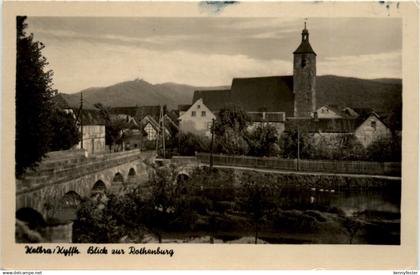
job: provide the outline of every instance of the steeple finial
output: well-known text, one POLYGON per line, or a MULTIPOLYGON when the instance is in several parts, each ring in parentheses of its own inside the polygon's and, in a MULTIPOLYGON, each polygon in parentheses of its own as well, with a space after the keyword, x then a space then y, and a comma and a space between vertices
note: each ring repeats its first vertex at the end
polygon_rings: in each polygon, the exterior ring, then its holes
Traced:
POLYGON ((307 18, 305 18, 304 21, 304 28, 302 32, 302 42, 305 41, 307 41, 309 38, 309 33, 307 29, 306 22, 307 24, 307 18))

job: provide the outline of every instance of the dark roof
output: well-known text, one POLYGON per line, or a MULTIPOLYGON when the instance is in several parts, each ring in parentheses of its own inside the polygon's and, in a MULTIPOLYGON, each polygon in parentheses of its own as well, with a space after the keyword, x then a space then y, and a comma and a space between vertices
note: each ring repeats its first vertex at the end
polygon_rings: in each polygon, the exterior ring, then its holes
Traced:
MULTIPOLYGON (((139 121, 143 119, 144 117, 148 115, 152 117, 157 121, 159 120, 160 116, 160 108, 162 108, 158 105, 153 105, 149 106, 139 106, 136 115, 136 119, 139 121)), ((163 107, 163 112, 166 113, 167 113, 167 107, 165 104, 163 107)))
MULTIPOLYGON (((121 107, 115 107, 111 109, 113 114, 124 114, 133 117, 139 122, 146 116, 148 115, 154 118, 156 121, 159 120, 160 114, 160 106, 158 105, 152 105, 150 106, 143 106, 121 107)), ((164 113, 168 113, 167 107, 165 104, 163 107, 163 111, 164 113)))
POLYGON ((287 116, 293 116, 294 108, 293 80, 293 76, 271 76, 267 77, 243 78, 234 78, 232 82, 231 95, 231 101, 233 104, 241 106, 246 112, 259 112, 263 110, 269 112, 285 112, 287 116))
POLYGON ((68 103, 64 98, 62 94, 56 94, 58 95, 54 96, 52 100, 56 107, 62 109, 70 109, 70 105, 68 103))
POLYGON ((285 113, 283 112, 249 112, 247 113, 252 122, 284 122, 285 120, 285 113))
POLYGON ((133 106, 131 107, 115 107, 111 108, 112 113, 115 114, 123 114, 128 115, 134 117, 135 117, 139 107, 137 106, 133 106))
POLYGON ((295 130, 299 127, 302 132, 310 132, 315 133, 313 132, 330 133, 353 133, 357 128, 363 121, 359 119, 350 119, 337 118, 333 119, 320 119, 316 120, 312 119, 290 119, 286 120, 285 127, 285 131, 295 130))
POLYGON ((301 43, 298 47, 293 53, 295 54, 300 53, 312 53, 316 55, 316 54, 312 48, 308 40, 305 40, 301 42, 301 43))
POLYGON ((192 105, 190 104, 180 104, 182 105, 178 105, 178 111, 184 111, 184 112, 188 110, 192 105))
POLYGON ((80 111, 80 115, 78 109, 73 109, 73 111, 76 116, 78 121, 80 122, 80 118, 82 118, 82 124, 85 125, 105 125, 105 121, 101 114, 100 114, 99 110, 91 109, 84 109, 80 111))
POLYGON ((230 96, 231 98, 231 92, 228 88, 223 90, 200 90, 194 91, 193 99, 193 103, 197 101, 197 100, 201 98, 202 99, 204 104, 211 110, 215 112, 229 105, 231 101, 230 96))
POLYGON ((374 113, 374 110, 371 108, 357 108, 349 107, 353 110, 360 116, 357 117, 361 118, 364 118, 365 119, 373 113, 374 113))
POLYGON ((306 28, 306 24, 305 27, 303 31, 302 32, 302 39, 301 43, 297 49, 293 52, 294 54, 301 53, 312 53, 316 55, 309 42, 309 33, 307 29, 306 28))

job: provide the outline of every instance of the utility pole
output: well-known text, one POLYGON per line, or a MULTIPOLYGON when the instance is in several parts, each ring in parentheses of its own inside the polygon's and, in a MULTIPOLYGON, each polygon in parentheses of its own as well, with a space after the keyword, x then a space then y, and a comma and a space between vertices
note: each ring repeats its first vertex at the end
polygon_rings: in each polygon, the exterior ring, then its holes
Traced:
POLYGON ((213 152, 214 136, 214 129, 215 119, 212 119, 211 132, 211 138, 210 155, 210 162, 209 160, 210 166, 210 171, 213 167, 213 152))
POLYGON ((165 116, 162 105, 161 107, 161 111, 162 127, 162 137, 163 153, 163 158, 167 157, 166 156, 165 139, 165 122, 164 124, 165 118, 165 116))
POLYGON ((83 149, 83 114, 82 116, 83 110, 83 93, 81 93, 80 98, 80 121, 81 137, 81 149, 83 149))
POLYGON ((297 170, 298 171, 299 171, 299 167, 300 153, 300 138, 299 123, 297 126, 297 168, 296 166, 297 170))

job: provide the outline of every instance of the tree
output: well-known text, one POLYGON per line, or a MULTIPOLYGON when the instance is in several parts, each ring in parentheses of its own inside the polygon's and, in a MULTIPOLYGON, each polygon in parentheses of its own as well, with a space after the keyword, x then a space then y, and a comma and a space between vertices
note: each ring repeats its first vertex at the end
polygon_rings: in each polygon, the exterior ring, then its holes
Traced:
POLYGON ((54 151, 61 150, 67 150, 69 149, 80 141, 79 131, 76 125, 76 121, 72 115, 61 110, 56 109, 50 119, 52 133, 52 137, 49 145, 49 149, 54 151))
POLYGON ((249 150, 249 146, 244 138, 250 120, 248 114, 240 108, 236 106, 232 106, 221 109, 219 112, 219 115, 216 121, 215 120, 214 130, 216 145, 216 151, 220 153, 229 154, 247 154, 249 150))
POLYGON ((277 130, 272 126, 269 125, 265 126, 260 126, 255 129, 249 134, 248 134, 246 138, 250 148, 249 154, 255 156, 277 156, 280 150, 277 144, 278 139, 277 136, 277 130))
POLYGON ((242 133, 246 130, 249 123, 250 119, 246 112, 238 106, 233 105, 233 106, 222 108, 219 112, 218 118, 215 122, 215 134, 218 136, 222 136, 229 129, 233 130, 236 133, 242 133))
POLYGON ((49 143, 52 134, 49 121, 52 113, 52 97, 57 93, 52 87, 52 80, 53 72, 46 69, 48 62, 41 52, 45 46, 40 42, 34 41, 33 34, 28 35, 24 32, 27 26, 25 22, 26 16, 16 16, 17 32, 17 38, 16 45, 17 49, 16 66, 16 143, 15 159, 16 176, 21 176, 26 169, 35 167, 49 149, 49 143))

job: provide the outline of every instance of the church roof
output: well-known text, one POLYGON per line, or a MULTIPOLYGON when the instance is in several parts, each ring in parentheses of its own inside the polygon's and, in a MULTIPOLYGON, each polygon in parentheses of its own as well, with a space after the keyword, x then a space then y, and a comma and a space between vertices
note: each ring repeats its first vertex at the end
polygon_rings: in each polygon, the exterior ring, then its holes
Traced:
POLYGON ((259 112, 263 111, 268 112, 285 112, 287 116, 293 116, 294 108, 293 80, 293 76, 271 76, 267 77, 239 78, 234 78, 232 82, 231 95, 231 100, 233 104, 241 106, 246 112, 259 112))

